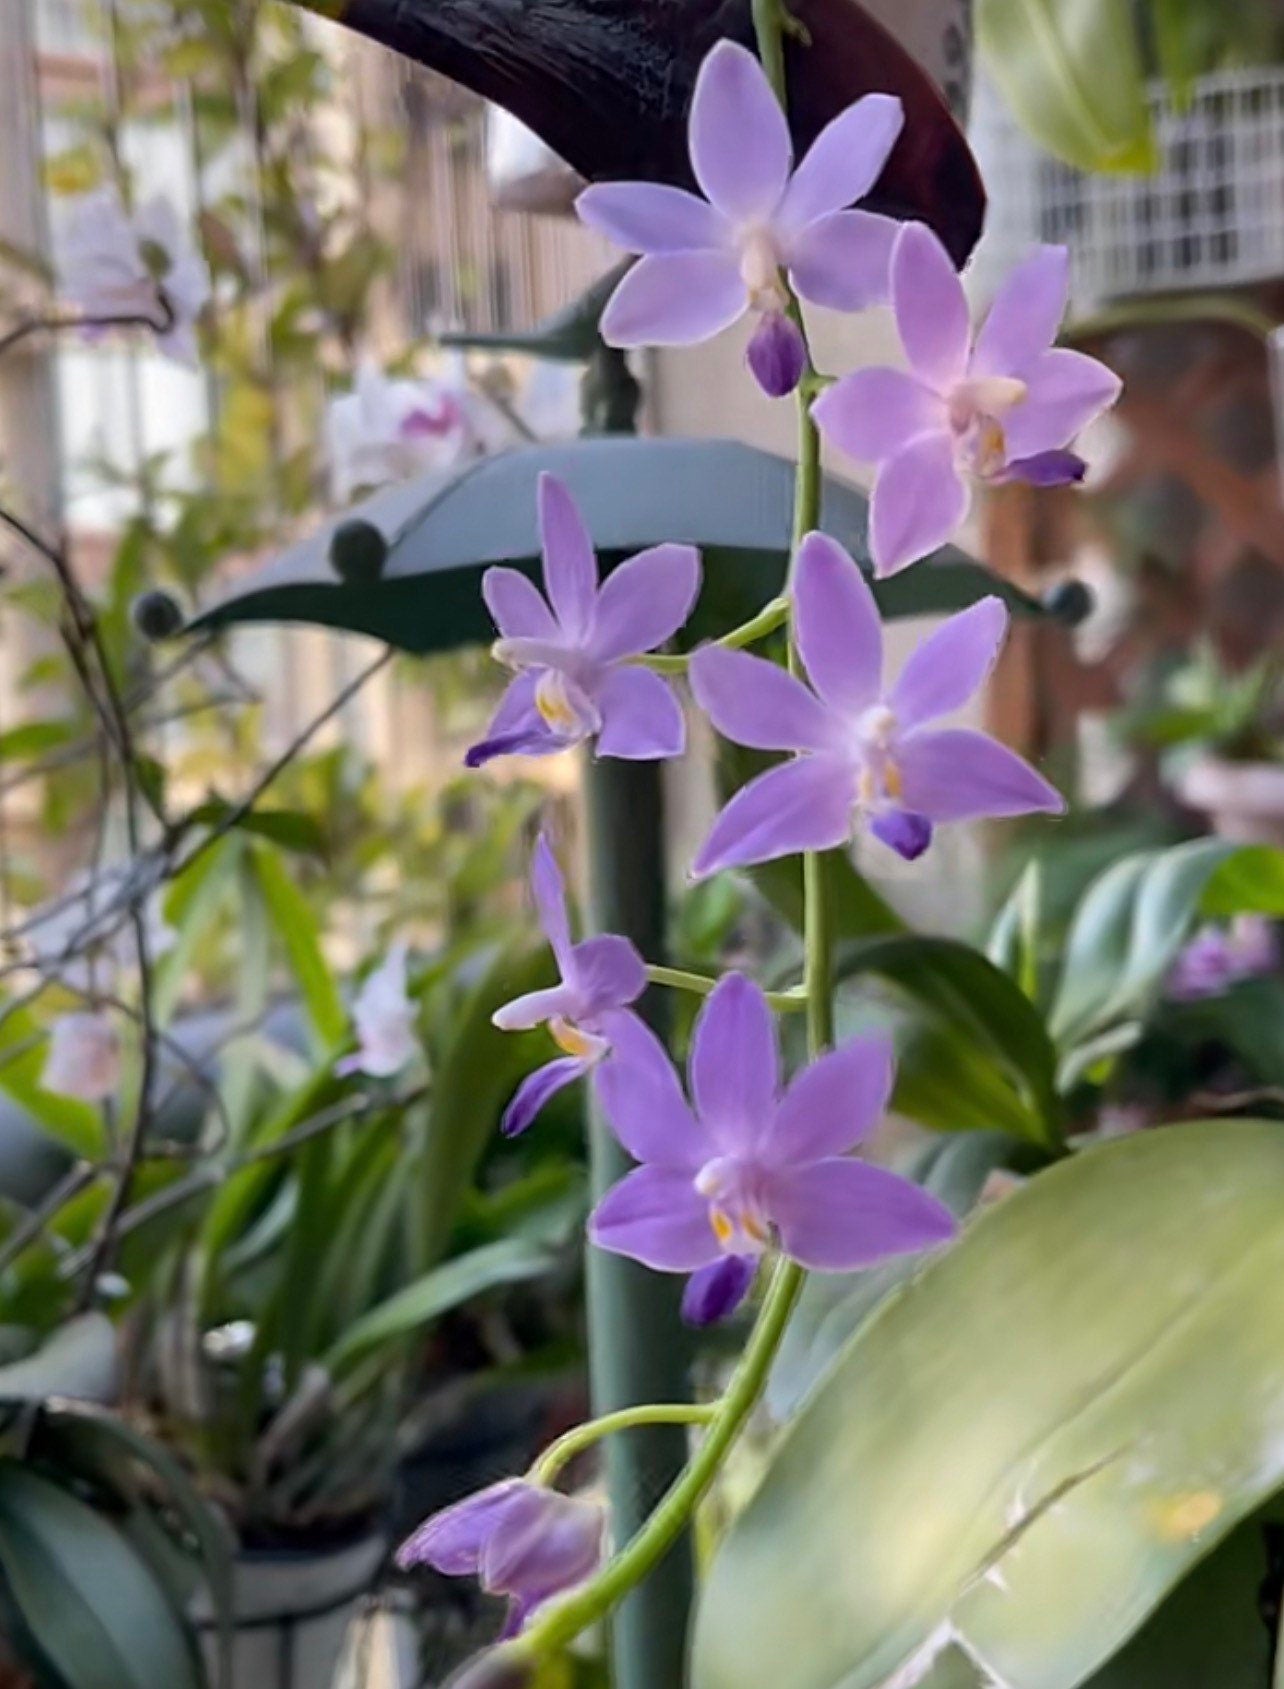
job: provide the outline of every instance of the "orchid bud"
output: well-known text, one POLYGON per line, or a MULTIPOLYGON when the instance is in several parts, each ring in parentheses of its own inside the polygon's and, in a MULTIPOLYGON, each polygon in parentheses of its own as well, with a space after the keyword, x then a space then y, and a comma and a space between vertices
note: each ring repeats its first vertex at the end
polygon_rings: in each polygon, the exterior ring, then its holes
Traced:
POLYGON ((787 396, 796 389, 806 367, 806 347, 800 332, 794 323, 781 313, 771 313, 763 318, 750 340, 746 355, 749 366, 760 387, 768 397, 779 398, 787 396))

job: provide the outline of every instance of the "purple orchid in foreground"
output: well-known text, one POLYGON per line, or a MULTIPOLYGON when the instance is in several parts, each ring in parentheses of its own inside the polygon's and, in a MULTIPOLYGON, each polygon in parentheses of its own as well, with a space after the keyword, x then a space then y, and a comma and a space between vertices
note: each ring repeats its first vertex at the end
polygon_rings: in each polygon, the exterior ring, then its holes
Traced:
POLYGON ((519 672, 504 694, 484 740, 467 752, 466 765, 475 768, 502 754, 544 756, 595 738, 597 754, 640 761, 679 756, 685 747, 685 725, 675 694, 659 675, 629 660, 664 644, 688 618, 700 588, 700 557, 694 546, 659 544, 620 564, 601 585, 592 543, 567 487, 547 473, 540 478, 538 495, 546 600, 524 575, 509 567, 490 567, 483 579, 483 594, 501 636, 493 647, 496 658, 519 672))
POLYGON ((804 1266, 821 1271, 850 1271, 892 1256, 930 1248, 955 1235, 955 1220, 936 1199, 908 1180, 847 1155, 868 1136, 885 1109, 894 1076, 891 1043, 884 1036, 857 1037, 808 1066, 781 1092, 777 1030, 763 992, 743 975, 731 973, 718 983, 695 1022, 689 1065, 691 1107, 660 1040, 637 1018, 619 1030, 611 1057, 599 1070, 594 1082, 608 1120, 624 1148, 642 1164, 606 1194, 590 1218, 590 1237, 599 1247, 628 1255, 657 1270, 692 1273, 684 1308, 690 1318, 722 1317, 746 1294, 759 1258, 773 1245, 804 1266))
POLYGON ((519 1479, 508 1479, 483 1489, 426 1520, 402 1545, 395 1559, 403 1570, 425 1563, 446 1576, 478 1576, 488 1593, 508 1596, 510 1605, 503 1637, 515 1635, 539 1605, 589 1579, 601 1564, 605 1547, 606 1513, 600 1503, 583 1497, 567 1496, 519 1479))
POLYGON ((558 985, 521 996, 496 1011, 492 1022, 503 1031, 521 1031, 545 1024, 564 1055, 535 1070, 520 1085, 503 1116, 500 1130, 509 1137, 523 1132, 553 1095, 588 1072, 608 1053, 621 1020, 632 1019, 625 1009, 640 996, 646 985, 645 965, 631 941, 616 935, 601 935, 572 944, 562 877, 547 838, 541 835, 534 852, 531 877, 532 891, 542 927, 548 937, 561 977, 558 985))
POLYGON ((802 337, 788 316, 783 271, 798 294, 818 305, 854 312, 886 300, 889 257, 899 224, 878 214, 847 209, 871 191, 903 126, 901 102, 891 95, 867 94, 824 128, 795 172, 789 126, 762 67, 750 51, 724 39, 707 55, 698 77, 690 111, 689 144, 692 167, 705 199, 678 188, 651 182, 606 183, 587 188, 576 203, 580 218, 627 251, 643 255, 618 286, 601 321, 604 339, 616 346, 691 344, 711 338, 752 309, 762 319, 749 347, 749 363, 762 388, 773 397, 792 391, 803 373, 806 355, 802 337))
POLYGON ((867 367, 842 378, 816 401, 812 411, 826 438, 852 457, 880 465, 871 503, 870 544, 878 575, 891 574, 938 548, 956 532, 968 513, 973 479, 991 483, 1020 479, 1042 487, 1081 480, 1084 462, 1066 449, 1081 430, 1116 400, 1122 383, 1104 364, 1082 353, 1052 346, 1068 302, 1068 254, 1062 246, 1043 246, 1009 275, 973 343, 967 297, 945 249, 926 225, 910 223, 897 238, 891 261, 891 293, 896 323, 911 370, 867 367))
POLYGON ((793 589, 798 647, 812 687, 771 661, 717 646, 703 647, 691 659, 691 684, 698 702, 725 738, 757 749, 798 753, 742 787, 719 815, 692 868, 695 877, 797 853, 829 849, 845 842, 860 818, 884 844, 911 860, 924 852, 936 823, 1064 809, 1060 794, 1017 755, 983 732, 929 725, 967 702, 984 682, 998 654, 1009 618, 1001 601, 990 596, 944 622, 913 652, 895 683, 884 691, 882 628, 873 595, 854 560, 834 540, 815 532, 802 541, 795 563, 793 589))

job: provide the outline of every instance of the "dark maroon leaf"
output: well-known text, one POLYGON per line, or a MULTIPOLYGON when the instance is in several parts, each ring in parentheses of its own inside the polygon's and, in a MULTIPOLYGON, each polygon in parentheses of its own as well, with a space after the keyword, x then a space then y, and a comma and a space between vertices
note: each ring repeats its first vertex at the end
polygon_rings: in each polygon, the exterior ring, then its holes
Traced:
MULTIPOLYGON (((706 51, 722 35, 753 45, 750 0, 332 0, 342 21, 509 109, 588 180, 647 178, 690 185, 684 121, 696 73, 706 51)), ((903 47, 854 0, 793 0, 791 10, 810 35, 810 47, 791 38, 787 45, 792 120, 799 153, 835 113, 867 91, 897 93, 906 107, 907 126, 870 203, 896 217, 921 219, 934 227, 961 266, 980 235, 985 195, 972 153, 934 84, 903 47)), ((310 1, 330 11, 330 0, 310 1)))

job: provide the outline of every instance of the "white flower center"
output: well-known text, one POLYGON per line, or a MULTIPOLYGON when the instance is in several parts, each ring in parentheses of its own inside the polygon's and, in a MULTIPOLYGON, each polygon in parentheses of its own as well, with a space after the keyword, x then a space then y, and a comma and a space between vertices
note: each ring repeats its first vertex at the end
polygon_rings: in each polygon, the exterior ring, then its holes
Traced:
POLYGON ((1012 377, 994 376, 964 380, 956 386, 950 396, 948 407, 950 424, 955 442, 955 457, 960 469, 984 480, 999 474, 1007 465, 1008 452, 1004 421, 1008 413, 1027 398, 1029 387, 1022 381, 1012 377))
POLYGON ((693 1180, 696 1192, 708 1202, 709 1223, 720 1247, 728 1254, 761 1256, 772 1243, 772 1227, 763 1202, 763 1180, 759 1170, 749 1163, 730 1156, 714 1158, 703 1165, 693 1180))
POLYGON ((780 278, 781 258, 772 235, 767 228, 757 227, 747 231, 741 236, 740 259, 740 273, 749 295, 752 308, 766 316, 784 311, 788 301, 780 278))
POLYGON ((575 743, 597 732, 601 725, 600 715, 583 689, 560 670, 549 668, 541 674, 535 690, 535 705, 540 715, 550 730, 569 744, 575 743))
POLYGON ((857 786, 857 806, 862 812, 876 809, 887 803, 899 803, 903 789, 901 773, 894 754, 898 729, 897 717, 886 703, 880 702, 865 710, 856 723, 855 735, 859 770, 857 786))

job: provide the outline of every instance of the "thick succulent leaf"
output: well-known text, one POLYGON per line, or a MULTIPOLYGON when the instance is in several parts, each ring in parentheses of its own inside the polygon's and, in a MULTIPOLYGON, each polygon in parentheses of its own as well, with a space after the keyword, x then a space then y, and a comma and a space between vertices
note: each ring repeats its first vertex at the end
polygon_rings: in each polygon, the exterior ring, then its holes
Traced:
POLYGON ((91 1507, 49 1479, 10 1460, 0 1464, 0 1574, 29 1631, 67 1689, 196 1689, 203 1678, 189 1641, 160 1584, 128 1540, 91 1507))
MULTIPOLYGON (((510 109, 581 175, 591 180, 643 178, 692 185, 687 146, 686 119, 698 66, 719 37, 754 43, 751 0, 525 0, 308 0, 311 5, 510 109)), ((980 234, 985 198, 975 162, 937 87, 895 38, 854 0, 792 0, 791 13, 806 30, 809 45, 790 38, 786 44, 791 123, 800 155, 830 118, 868 91, 892 92, 901 98, 907 115, 903 134, 869 202, 875 209, 927 222, 936 229, 961 268, 980 234)))
POLYGON ((1045 150, 1082 170, 1132 172, 1154 168, 1157 158, 1143 67, 1129 0, 977 0, 977 36, 987 64, 1023 126, 1045 150))
POLYGON ((73 1317, 57 1328, 34 1354, 0 1368, 0 1401, 40 1402, 54 1396, 101 1402, 114 1401, 119 1384, 119 1363, 115 1330, 106 1316, 95 1312, 73 1317))
MULTIPOLYGON (((542 471, 566 481, 607 564, 653 544, 672 541, 696 544, 704 551, 705 577, 701 615, 691 628, 695 637, 718 635, 756 611, 784 585, 792 528, 794 468, 787 460, 738 442, 605 436, 496 453, 454 475, 427 474, 381 491, 238 583, 229 596, 188 625, 192 632, 243 622, 303 622, 359 632, 420 655, 493 639, 495 631, 480 595, 481 574, 491 564, 504 563, 539 577, 536 485, 542 471), (375 527, 389 549, 376 581, 343 580, 330 560, 335 531, 355 520, 375 527)), ((1016 612, 1041 613, 1039 603, 948 546, 934 557, 876 588, 885 614, 907 615, 962 608, 988 593, 998 593, 1016 612)), ((854 488, 832 477, 825 482, 821 524, 868 566, 866 499, 854 488)))
POLYGON ((881 1689, 890 1683, 941 1682, 927 1671, 932 1652, 955 1638, 1002 1683, 1026 1689, 1075 1689, 1111 1658, 1192 1568, 1284 1481, 1284 1134, 1276 1122, 1220 1121, 1179 1126, 1104 1146, 1057 1165, 976 1218, 954 1248, 938 1257, 865 1323, 785 1435, 764 1482, 725 1540, 704 1593, 695 1633, 692 1689, 881 1689))

